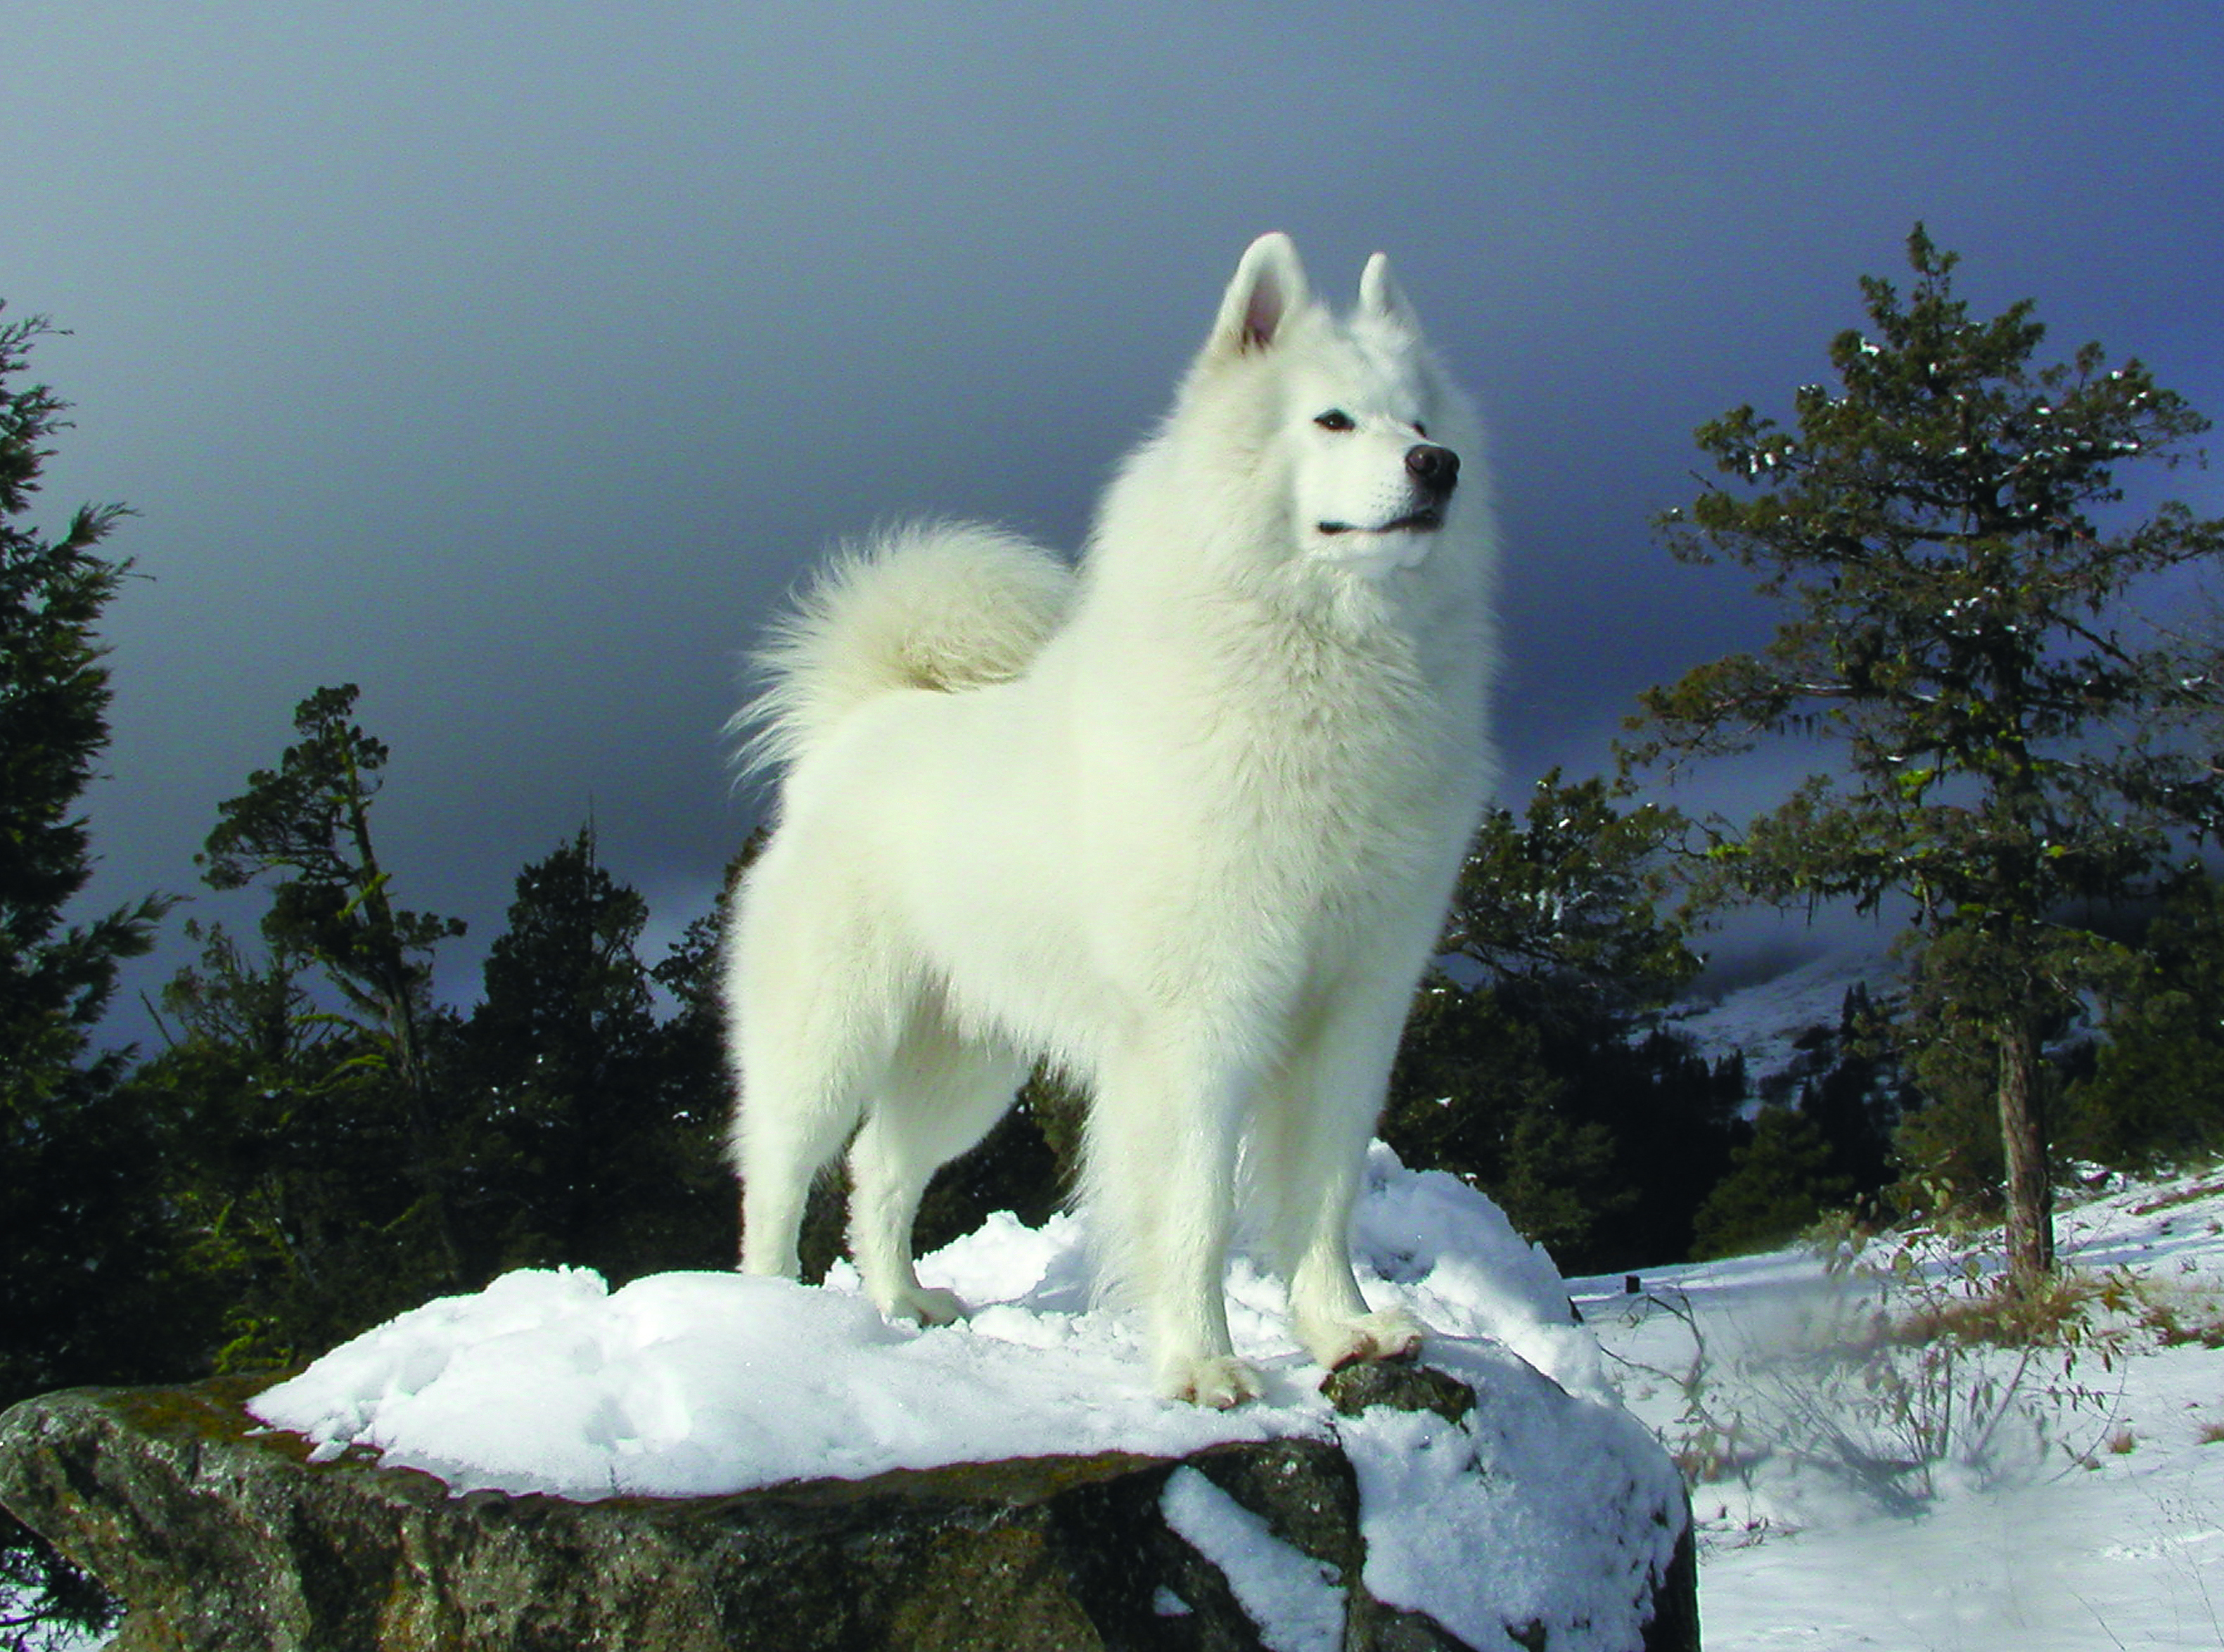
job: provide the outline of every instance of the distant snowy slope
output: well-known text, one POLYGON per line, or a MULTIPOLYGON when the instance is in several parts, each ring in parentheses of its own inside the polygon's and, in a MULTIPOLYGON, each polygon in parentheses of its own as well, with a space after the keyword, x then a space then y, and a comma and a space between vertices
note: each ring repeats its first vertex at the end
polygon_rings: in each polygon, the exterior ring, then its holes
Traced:
POLYGON ((1899 968, 1888 954, 1889 936, 1840 947, 1760 981, 1736 987, 1716 999, 1671 1012, 1670 1026, 1692 1039, 1699 1052, 1711 1062, 1742 1051, 1753 1083, 1784 1071, 1796 1059, 1798 1037, 1817 1025, 1836 1029, 1848 989, 1864 983, 1874 993, 1887 991, 1899 979, 1899 968))

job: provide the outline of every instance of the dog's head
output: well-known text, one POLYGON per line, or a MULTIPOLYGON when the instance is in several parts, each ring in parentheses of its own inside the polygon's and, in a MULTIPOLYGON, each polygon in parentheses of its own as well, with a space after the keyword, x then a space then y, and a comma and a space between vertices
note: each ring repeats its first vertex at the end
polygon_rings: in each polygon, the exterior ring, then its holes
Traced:
POLYGON ((1365 265, 1356 310, 1339 321, 1311 300, 1303 268, 1286 235, 1262 236, 1247 249, 1225 294, 1198 369, 1200 375, 1245 381, 1257 463, 1280 491, 1298 556, 1371 577, 1416 567, 1433 552, 1456 506, 1466 425, 1463 399, 1448 385, 1425 346, 1418 323, 1379 252, 1365 265))

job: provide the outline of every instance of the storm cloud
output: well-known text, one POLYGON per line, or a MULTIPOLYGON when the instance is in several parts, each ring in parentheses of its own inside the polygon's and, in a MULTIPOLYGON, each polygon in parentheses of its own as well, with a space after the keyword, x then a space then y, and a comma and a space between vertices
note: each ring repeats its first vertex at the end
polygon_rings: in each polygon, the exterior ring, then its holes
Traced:
MULTIPOLYGON (((395 752, 377 824, 405 903, 471 920, 444 986, 466 995, 519 868, 593 816, 606 861, 650 896, 666 935, 702 910, 758 803, 730 789, 719 740, 742 649, 776 596, 829 540, 910 513, 980 516, 1071 547, 1111 465, 1155 417, 1244 243, 1268 227, 1293 233, 1319 287, 1348 298, 1367 252, 1387 249, 1436 341, 1487 406, 1508 550, 1503 731, 1510 795, 1551 763, 1591 772, 1639 689, 1763 634, 1767 615, 1728 573, 1678 568, 1652 539, 1648 517, 1694 493, 1692 426, 1742 400, 1781 409, 1858 309, 1857 274, 1893 273, 1915 220, 1965 255, 1963 288, 1982 307, 2032 296, 2062 351, 2098 337, 2210 411, 2224 407, 2215 106, 2224 16, 2215 5, 1930 4, 1046 5, 416 3, 167 6, 92 3, 12 8, 0 39, 11 148, 0 296, 73 331, 41 345, 35 369, 77 406, 45 495, 55 520, 79 499, 125 500, 140 513, 111 543, 140 572, 111 613, 115 741, 89 804, 102 861, 92 902, 197 887, 191 857, 224 798, 284 746, 292 704, 321 683, 360 682, 362 717, 395 752)), ((2185 473, 2175 490, 2207 514, 2224 510, 2213 476, 2185 473)), ((175 939, 138 984, 176 965, 175 939)))

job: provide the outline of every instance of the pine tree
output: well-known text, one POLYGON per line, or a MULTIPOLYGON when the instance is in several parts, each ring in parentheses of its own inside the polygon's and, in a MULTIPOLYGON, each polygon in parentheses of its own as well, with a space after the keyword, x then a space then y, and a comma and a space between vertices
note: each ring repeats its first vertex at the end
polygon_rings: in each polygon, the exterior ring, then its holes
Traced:
POLYGON ((1842 1203, 1854 1190, 1850 1178, 1832 1173, 1832 1151, 1819 1127, 1801 1111, 1770 1106, 1759 1113, 1747 1139, 1732 1151, 1729 1172, 1713 1188, 1696 1214, 1692 1256, 1703 1261, 1786 1243, 1815 1222, 1825 1208, 1842 1203))
POLYGON ((1894 1180, 1893 1136, 1905 1108, 1905 1076, 1882 1035, 1882 1016, 1864 984, 1856 982, 1845 992, 1837 1029, 1819 1040, 1816 1052, 1824 1058, 1801 1081, 1797 1109, 1817 1128, 1830 1151, 1829 1169, 1857 1197, 1873 1198, 1894 1180))
POLYGON ((418 1213, 437 1247, 440 1278, 454 1288, 465 1277, 452 1212, 454 1169, 428 1053, 430 958, 439 943, 464 933, 463 921, 410 911, 394 904, 370 825, 389 751, 352 719, 358 690, 353 684, 319 689, 295 708, 297 742, 285 750, 278 768, 252 772, 244 792, 219 804, 219 819, 198 860, 211 886, 231 890, 268 879, 272 903, 260 926, 273 955, 309 961, 341 1001, 336 1009, 354 1034, 343 1075, 398 1108, 408 1135, 407 1165, 419 1189, 418 1213))
POLYGON ((88 1058, 90 1036, 113 993, 119 961, 146 952, 165 902, 152 897, 79 925, 65 924, 66 913, 93 868, 88 826, 74 811, 108 739, 109 683, 95 629, 130 564, 105 559, 96 550, 126 512, 119 506, 79 508, 61 538, 49 541, 23 525, 66 406, 47 386, 15 384, 46 324, 37 318, 0 325, 0 1087, 11 1129, 114 1075, 119 1057, 88 1058))
POLYGON ((636 951, 648 915, 646 901, 601 865, 591 825, 518 874, 506 931, 494 942, 484 966, 484 999, 461 1029, 458 1077, 477 1113, 471 1182, 478 1271, 524 1264, 588 1264, 616 1281, 670 1265, 708 1266, 725 1259, 699 1249, 704 1148, 717 1138, 717 1123, 700 1096, 680 1097, 673 1085, 675 1044, 654 1013, 651 973, 636 951))
POLYGON ((1621 809, 1608 784, 1599 777, 1566 783, 1556 767, 1535 783, 1522 814, 1500 807, 1486 812, 1463 864, 1447 918, 1442 949, 1465 960, 1480 976, 1513 990, 1541 1012, 1568 1006, 1583 1018, 1627 1018, 1665 1002, 1696 974, 1701 962, 1691 946, 1689 915, 1663 909, 1671 887, 1665 852, 1681 834, 1682 817, 1655 804, 1621 809))
POLYGON ((2124 497, 2116 472, 2135 460, 2174 466, 2207 423, 2134 359, 2112 368, 2097 344, 2050 366, 2031 363, 2044 334, 2027 300, 1981 319, 1954 291, 1955 261, 1918 226, 1906 247, 1915 283, 1905 296, 1880 278, 1862 281, 1869 326, 1841 332, 1829 352, 1837 383, 1800 388, 1789 429, 1744 406, 1700 428, 1698 445, 1734 482, 1660 519, 1673 554, 1694 564, 1723 555, 1760 575, 1759 590, 1791 610, 1765 648, 1719 659, 1645 696, 1628 760, 1637 766, 1745 751, 1766 738, 1835 741, 1843 761, 1744 827, 1709 822, 1715 892, 1785 905, 1846 898, 1865 911, 1904 896, 1918 913, 1911 1048, 1927 1088, 1974 1073, 1991 1094, 2003 1147, 2011 1268, 2019 1282, 2050 1269, 2053 1253, 2040 1047, 2080 994, 2122 961, 2111 943, 2063 915, 2150 887, 2174 851, 2173 831, 2215 825, 2224 793, 2181 735, 2200 672, 2126 615, 2147 579, 2224 550, 2224 525, 2169 502, 2135 523, 2102 527, 2124 497))
MULTIPOLYGON (((151 897, 76 924, 67 915, 93 869, 90 833, 78 806, 109 738, 110 684, 96 628, 130 564, 102 557, 98 548, 125 513, 118 505, 79 508, 59 539, 47 539, 27 523, 54 433, 67 427, 66 403, 44 384, 22 382, 31 346, 49 329, 38 318, 0 325, 0 1407, 45 1387, 153 1376, 148 1334, 167 1262, 166 1238, 144 1193, 151 1170, 147 1141, 116 1093, 126 1056, 92 1050, 93 1034, 115 991, 119 961, 145 953, 166 901, 151 897)), ((0 1515, 0 1576, 47 1621, 99 1622, 104 1604, 79 1575, 0 1515)))
POLYGON ((741 861, 755 851, 748 848, 729 867, 711 910, 694 918, 649 974, 675 1006, 660 1027, 661 1076, 679 1160, 675 1169, 680 1191, 667 1201, 676 1215, 665 1266, 705 1269, 731 1267, 738 1252, 739 1207, 735 1176, 725 1150, 732 1110, 732 1088, 728 1072, 719 966, 727 908, 741 861))
POLYGON ((1392 1076, 1382 1133, 1411 1164, 1458 1173, 1499 1201, 1520 1229, 1576 1271, 1670 1258, 1689 1241, 1690 1211, 1727 1156, 1726 1116, 1705 1065, 1671 1036, 1636 1037, 1645 1021, 1699 968, 1684 914, 1666 910, 1665 849, 1680 830, 1677 815, 1653 804, 1624 810, 1604 779, 1564 782, 1556 769, 1538 782, 1522 811, 1498 809, 1486 814, 1462 872, 1442 942, 1443 962, 1418 990, 1392 1076))
POLYGON ((261 1369, 309 1357, 435 1292, 470 1283, 457 1231, 458 1185, 469 1150, 438 1053, 454 1040, 428 994, 433 950, 464 925, 396 906, 370 824, 389 753, 353 720, 357 689, 321 688, 294 709, 296 738, 275 768, 252 772, 243 793, 223 803, 199 861, 214 888, 268 887, 258 955, 217 924, 187 926, 202 953, 162 990, 168 1048, 141 1069, 131 1088, 162 1148, 161 1192, 187 1242, 188 1298, 209 1305, 220 1322, 211 1358, 219 1370, 261 1369))
POLYGON ((398 1095, 378 1027, 326 1006, 317 960, 281 940, 268 943, 259 955, 218 925, 187 924, 201 955, 162 988, 166 1048, 136 1072, 128 1086, 161 1152, 155 1187, 186 1243, 179 1296, 206 1340, 205 1362, 223 1371, 283 1367, 311 1358, 452 1282, 432 1243, 408 1107, 398 1095))
POLYGON ((2196 868, 2170 889, 2141 938, 2141 968, 2116 987, 2107 1018, 2108 1037, 2094 1053, 2094 1070, 2069 1091, 2065 1144, 2079 1156, 2108 1164, 2149 1169, 2224 1151, 2224 883, 2196 868))
POLYGON ((1543 1036, 1535 1022, 1488 985, 1464 990, 1441 975, 1424 983, 1415 1000, 1393 1071, 1381 1133, 1410 1167, 1444 1170, 1488 1193, 1525 1238, 1545 1246, 1563 1266, 1581 1272, 1599 1243, 1601 1229, 1625 1214, 1638 1195, 1617 1169, 1614 1141, 1606 1126, 1578 1118, 1570 1107, 1568 1081, 1547 1064, 1543 1036))

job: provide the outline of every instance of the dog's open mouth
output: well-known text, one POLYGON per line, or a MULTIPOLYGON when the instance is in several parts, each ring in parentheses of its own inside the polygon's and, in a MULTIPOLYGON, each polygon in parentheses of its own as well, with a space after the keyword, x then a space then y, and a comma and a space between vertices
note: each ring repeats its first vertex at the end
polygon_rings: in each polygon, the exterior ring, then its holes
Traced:
POLYGON ((1339 521, 1323 521, 1317 523, 1317 531, 1326 537, 1359 532, 1382 533, 1406 532, 1433 532, 1443 527, 1444 513, 1439 508, 1424 508, 1376 527, 1362 528, 1358 525, 1339 521))

